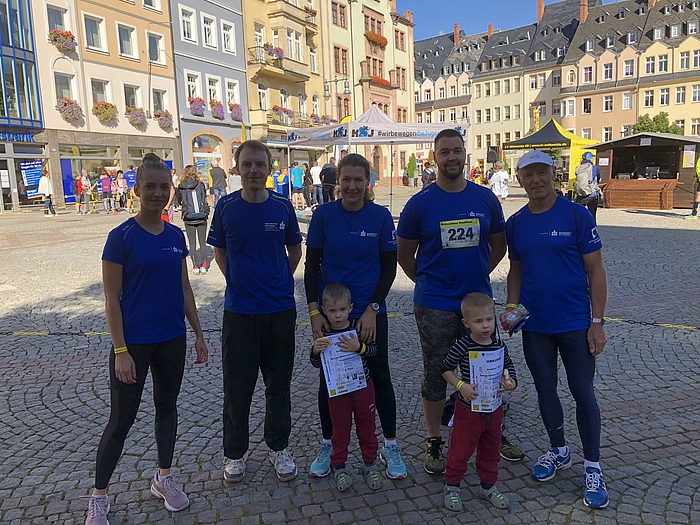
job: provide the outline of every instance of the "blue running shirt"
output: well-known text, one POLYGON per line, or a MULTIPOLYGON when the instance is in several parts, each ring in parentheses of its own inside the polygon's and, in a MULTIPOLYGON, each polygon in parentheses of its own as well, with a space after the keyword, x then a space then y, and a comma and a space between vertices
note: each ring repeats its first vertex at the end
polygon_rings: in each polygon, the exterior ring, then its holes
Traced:
POLYGON ((120 302, 125 340, 126 344, 148 344, 166 341, 180 336, 186 333, 184 303, 184 293, 182 287, 182 261, 187 257, 188 253, 184 235, 181 229, 168 223, 164 223, 164 231, 157 235, 153 235, 142 228, 132 217, 110 232, 103 251, 102 259, 123 265, 121 301, 120 302))
POLYGON ((428 186, 409 200, 400 216, 397 233, 399 237, 409 240, 418 240, 416 283, 414 291, 414 303, 425 307, 447 311, 459 312, 462 298, 469 293, 480 292, 493 295, 489 278, 490 262, 489 236, 503 232, 505 223, 501 205, 491 190, 468 181, 464 190, 454 193, 444 191, 435 183, 428 186))
POLYGON ((123 174, 127 185, 127 188, 130 189, 134 187, 136 182, 136 171, 131 170, 127 171, 123 174))

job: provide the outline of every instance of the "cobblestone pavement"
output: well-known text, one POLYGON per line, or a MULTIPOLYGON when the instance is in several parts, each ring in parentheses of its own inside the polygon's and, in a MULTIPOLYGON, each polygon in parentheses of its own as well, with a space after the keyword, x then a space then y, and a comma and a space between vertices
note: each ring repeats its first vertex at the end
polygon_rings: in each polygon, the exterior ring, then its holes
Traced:
MULTIPOLYGON (((575 427, 575 411, 562 374, 561 390, 575 466, 542 485, 529 478, 529 468, 547 444, 530 375, 524 365, 519 337, 508 340, 521 380, 509 414, 508 433, 527 453, 522 463, 501 463, 499 484, 512 500, 510 510, 497 510, 477 498, 473 461, 462 488, 465 511, 458 515, 442 508, 442 479, 425 474, 421 465, 424 433, 419 393, 420 353, 412 311, 411 284, 400 272, 389 298, 391 367, 397 395, 399 436, 410 477, 397 483, 384 478, 382 491, 372 492, 361 483, 341 495, 325 480, 310 479, 306 474, 320 439, 315 396, 317 373, 307 361, 310 336, 299 271, 296 276, 299 316, 297 360, 293 378, 293 427, 290 445, 301 474, 291 483, 277 482, 262 438, 263 398, 258 388, 251 416, 252 439, 245 482, 226 486, 222 480, 220 337, 224 281, 217 268, 192 280, 212 357, 205 366, 188 365, 179 404, 180 430, 175 459, 176 477, 190 496, 191 506, 181 513, 170 513, 147 490, 155 467, 150 380, 140 413, 111 482, 112 525, 147 523, 332 523, 631 523, 700 523, 700 466, 697 370, 700 366, 700 331, 617 322, 608 323, 609 345, 598 361, 597 393, 603 413, 603 462, 611 498, 610 508, 596 512, 582 506, 582 455, 575 427)), ((83 523, 92 481, 97 443, 108 416, 107 355, 110 341, 105 335, 0 336, 0 524, 83 523)), ((65 210, 56 219, 44 219, 37 213, 0 215, 0 331, 103 332, 107 331, 100 280, 100 256, 106 233, 126 216, 77 216, 65 210)), ((655 212, 602 209, 598 215, 610 285, 609 317, 678 325, 699 325, 698 295, 700 248, 700 222, 682 220, 683 211, 655 212)), ((504 302, 505 261, 492 275, 496 300, 504 302)), ((523 192, 513 188, 514 197, 504 205, 507 216, 524 204, 523 192)), ((395 188, 392 206, 395 215, 413 190, 395 188)), ((360 466, 358 444, 353 437, 350 465, 360 466)), ((378 188, 378 201, 388 202, 388 189, 378 188)))

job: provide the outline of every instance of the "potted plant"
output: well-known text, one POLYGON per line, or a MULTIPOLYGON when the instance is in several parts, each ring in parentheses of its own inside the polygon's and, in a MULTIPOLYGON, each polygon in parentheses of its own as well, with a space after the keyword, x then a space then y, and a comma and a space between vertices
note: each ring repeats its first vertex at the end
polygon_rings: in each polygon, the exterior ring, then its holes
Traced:
POLYGON ((212 99, 208 102, 211 109, 212 117, 220 120, 224 120, 225 116, 224 108, 222 102, 212 99))
POLYGON ((117 115, 117 109, 116 105, 105 101, 96 101, 93 105, 92 114, 96 116, 101 123, 107 122, 111 121, 115 119, 117 115))
POLYGON ((75 37, 70 31, 63 31, 56 29, 51 29, 48 34, 49 40, 61 53, 70 54, 76 50, 77 44, 75 37))
POLYGON ((284 112, 288 117, 293 118, 294 116, 294 111, 290 109, 286 108, 284 108, 284 112))
POLYGON ((206 105, 205 101, 200 97, 188 97, 188 101, 190 105, 190 111, 193 116, 203 117, 205 113, 205 109, 206 105))
POLYGON ((319 115, 311 113, 310 118, 315 124, 319 124, 321 122, 321 118, 319 115))
POLYGON ((162 129, 167 130, 172 129, 173 123, 173 117, 171 113, 167 110, 154 110, 153 117, 158 120, 158 124, 162 129))
POLYGON ((76 100, 72 100, 65 97, 57 99, 55 107, 65 121, 70 122, 74 122, 85 116, 82 109, 76 100))
POLYGON ((331 119, 330 118, 329 116, 323 115, 320 119, 322 123, 323 123, 326 125, 330 124, 331 119))
POLYGON ((242 106, 240 104, 228 102, 231 119, 238 122, 242 122, 243 120, 242 106))
POLYGON ((275 114, 279 116, 286 112, 286 109, 279 105, 273 105, 272 109, 275 114))
POLYGON ((364 32, 365 38, 372 44, 376 45, 384 49, 388 44, 388 40, 383 36, 379 34, 368 30, 364 32))
POLYGON ((144 126, 147 121, 146 116, 144 110, 140 107, 136 108, 136 107, 127 106, 125 109, 125 113, 124 115, 127 119, 133 126, 138 128, 144 126))
POLYGON ((284 58, 284 50, 280 47, 274 46, 270 43, 265 43, 263 47, 266 53, 274 59, 280 59, 280 60, 284 58))

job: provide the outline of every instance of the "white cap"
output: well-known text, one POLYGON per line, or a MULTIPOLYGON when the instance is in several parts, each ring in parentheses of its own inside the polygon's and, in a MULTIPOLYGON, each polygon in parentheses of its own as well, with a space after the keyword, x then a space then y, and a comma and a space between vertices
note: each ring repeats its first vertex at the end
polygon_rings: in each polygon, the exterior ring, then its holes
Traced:
POLYGON ((523 168, 532 164, 540 163, 545 164, 549 166, 553 166, 553 161, 551 157, 547 154, 541 151, 537 150, 533 150, 520 157, 517 163, 516 168, 517 169, 523 168))

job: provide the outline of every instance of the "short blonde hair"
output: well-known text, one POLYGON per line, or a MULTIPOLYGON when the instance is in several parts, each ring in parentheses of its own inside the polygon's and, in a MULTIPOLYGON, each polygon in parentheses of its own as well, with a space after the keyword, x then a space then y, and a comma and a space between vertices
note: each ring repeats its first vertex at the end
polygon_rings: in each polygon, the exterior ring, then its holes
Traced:
POLYGON ((486 294, 476 292, 478 293, 471 293, 464 297, 461 303, 461 310, 462 316, 466 319, 469 313, 478 310, 491 308, 495 313, 495 304, 492 298, 486 294))

